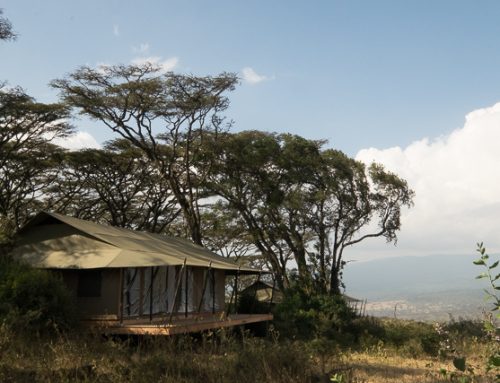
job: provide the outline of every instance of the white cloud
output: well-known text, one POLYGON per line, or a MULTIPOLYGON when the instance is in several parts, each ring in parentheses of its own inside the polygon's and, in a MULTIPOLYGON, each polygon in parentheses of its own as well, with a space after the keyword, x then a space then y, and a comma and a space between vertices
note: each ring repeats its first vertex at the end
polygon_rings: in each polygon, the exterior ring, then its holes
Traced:
POLYGON ((491 252, 500 251, 500 149, 500 102, 492 107, 476 110, 467 115, 464 127, 456 130, 450 134, 432 140, 425 138, 414 142, 405 148, 395 147, 381 150, 374 148, 364 149, 357 154, 356 158, 366 163, 374 161, 384 164, 386 168, 406 179, 416 194, 414 207, 404 213, 402 219, 403 225, 399 236, 400 240, 396 248, 385 245, 383 240, 364 244, 351 252, 365 256, 414 254, 419 255, 429 255, 441 253, 470 253, 473 258, 476 242, 483 241, 491 252))
POLYGON ((56 139, 52 142, 64 148, 71 150, 76 150, 86 148, 100 148, 100 145, 91 134, 87 132, 79 131, 74 134, 65 138, 61 139, 56 139))
POLYGON ((268 77, 270 76, 261 75, 256 72, 253 68, 249 67, 244 67, 241 72, 243 80, 248 83, 254 85, 252 84, 256 84, 269 80, 273 80, 274 76, 268 77))
POLYGON ((139 57, 132 60, 131 63, 135 65, 143 65, 148 63, 159 67, 164 72, 168 72, 173 70, 177 66, 179 59, 176 57, 169 58, 163 61, 161 57, 155 56, 150 57, 139 57))
POLYGON ((113 27, 113 35, 117 37, 121 36, 120 35, 120 29, 118 24, 114 24, 113 27))
POLYGON ((147 43, 142 43, 138 46, 136 46, 132 47, 132 51, 135 53, 138 53, 143 54, 148 52, 150 48, 150 45, 147 43))

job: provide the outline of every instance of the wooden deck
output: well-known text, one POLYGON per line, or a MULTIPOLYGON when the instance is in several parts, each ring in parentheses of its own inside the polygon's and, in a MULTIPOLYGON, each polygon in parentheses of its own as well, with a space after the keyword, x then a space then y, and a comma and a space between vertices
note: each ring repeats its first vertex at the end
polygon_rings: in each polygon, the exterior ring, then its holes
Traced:
POLYGON ((164 318, 155 318, 151 321, 144 319, 138 319, 126 320, 121 323, 115 320, 86 321, 87 325, 98 331, 108 334, 139 335, 163 335, 165 336, 177 334, 196 332, 227 327, 236 326, 259 322, 269 321, 273 319, 273 314, 235 314, 228 316, 212 316, 184 318, 177 318, 170 323, 164 318))

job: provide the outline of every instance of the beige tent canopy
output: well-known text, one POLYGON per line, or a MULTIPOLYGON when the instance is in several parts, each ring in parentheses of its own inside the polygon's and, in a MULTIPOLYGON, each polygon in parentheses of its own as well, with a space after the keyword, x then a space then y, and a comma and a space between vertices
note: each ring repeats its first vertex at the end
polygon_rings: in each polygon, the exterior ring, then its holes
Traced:
POLYGON ((129 268, 134 267, 177 266, 183 265, 197 267, 210 267, 214 269, 224 270, 226 274, 257 274, 263 271, 239 265, 204 248, 196 245, 184 239, 108 226, 48 212, 41 212, 26 225, 19 233, 19 242, 13 253, 38 268, 65 269, 129 268))

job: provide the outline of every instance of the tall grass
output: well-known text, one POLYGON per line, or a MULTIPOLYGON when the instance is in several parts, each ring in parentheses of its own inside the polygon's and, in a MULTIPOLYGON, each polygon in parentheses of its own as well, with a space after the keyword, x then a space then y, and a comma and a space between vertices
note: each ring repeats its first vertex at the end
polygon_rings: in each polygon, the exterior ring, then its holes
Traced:
MULTIPOLYGON (((360 342, 346 347, 325 338, 317 338, 309 341, 280 339, 273 330, 267 338, 254 337, 245 332, 216 331, 192 336, 164 337, 104 337, 98 334, 75 332, 62 333, 58 335, 31 337, 29 333, 14 332, 6 326, 0 327, 0 382, 205 382, 209 383, 246 382, 330 382, 333 377, 341 378, 344 383, 393 382, 442 382, 451 380, 440 375, 440 370, 453 368, 448 360, 425 351, 420 342, 421 334, 427 334, 432 325, 408 321, 384 321, 371 319, 373 328, 375 321, 382 335, 377 338, 370 334, 370 341, 364 340, 369 334, 362 334, 359 338, 360 342)), ((485 354, 487 345, 473 335, 464 335, 459 342, 464 349, 471 347, 469 357, 485 354)), ((480 358, 477 364, 476 382, 488 382, 488 376, 480 370, 480 358)), ((460 333, 475 333, 475 328, 455 326, 460 333)))

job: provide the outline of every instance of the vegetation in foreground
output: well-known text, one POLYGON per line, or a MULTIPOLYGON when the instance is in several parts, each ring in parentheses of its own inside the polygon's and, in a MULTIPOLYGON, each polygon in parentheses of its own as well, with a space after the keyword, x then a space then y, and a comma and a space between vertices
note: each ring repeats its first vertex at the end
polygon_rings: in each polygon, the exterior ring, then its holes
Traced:
POLYGON ((5 257, 0 257, 0 382, 74 382, 159 382, 357 382, 494 382, 495 370, 487 362, 498 353, 498 341, 484 322, 463 320, 434 325, 422 322, 357 317, 341 298, 329 295, 307 295, 299 285, 287 291, 282 302, 275 309, 275 321, 265 337, 256 337, 248 331, 237 329, 233 332, 218 331, 190 336, 171 337, 109 338, 70 326, 75 323, 74 310, 60 279, 46 271, 36 270, 5 257))
POLYGON ((224 332, 206 333, 196 337, 185 336, 173 338, 105 338, 99 335, 74 332, 49 338, 42 336, 34 337, 28 332, 16 333, 4 326, 0 330, 0 382, 74 382, 256 382, 451 382, 494 382, 494 374, 485 372, 483 359, 492 352, 493 343, 484 340, 481 322, 454 322, 445 326, 449 337, 453 338, 453 352, 465 356, 471 370, 462 372, 453 366, 446 339, 438 335, 431 324, 408 321, 367 319, 357 341, 348 347, 338 345, 334 340, 321 339, 303 340, 279 340, 275 330, 266 338, 259 338, 240 332, 230 333, 224 332))

